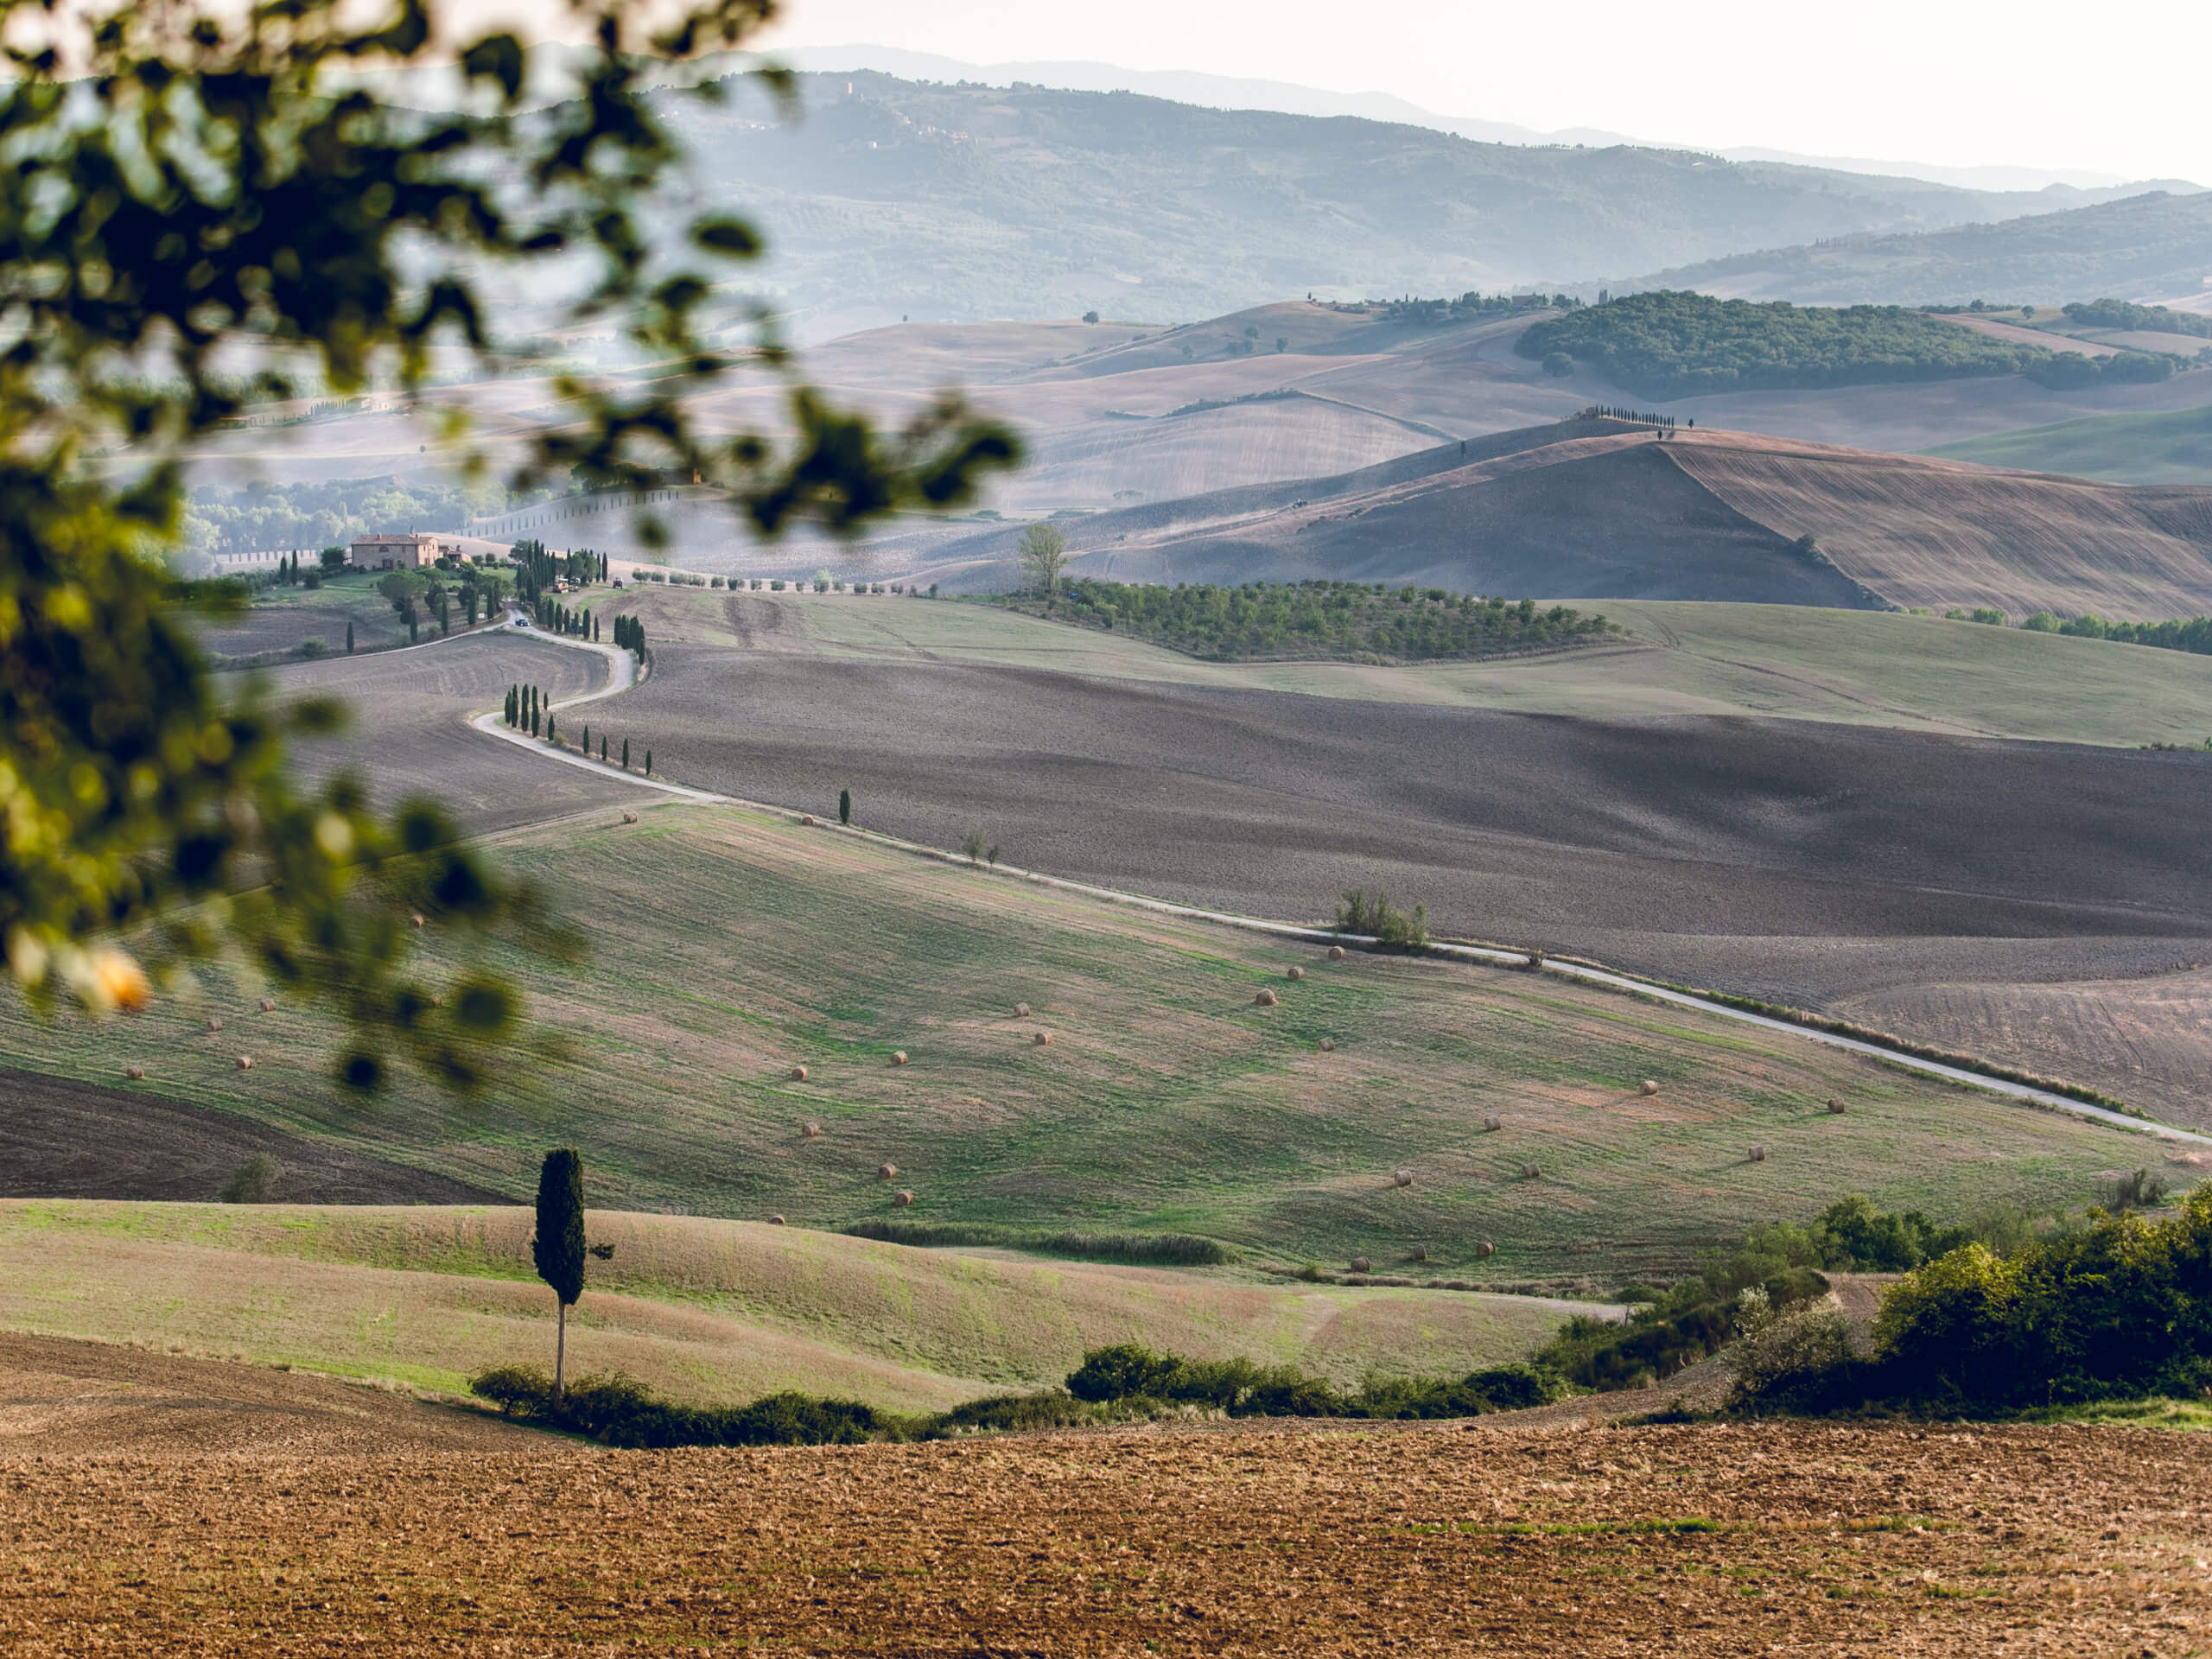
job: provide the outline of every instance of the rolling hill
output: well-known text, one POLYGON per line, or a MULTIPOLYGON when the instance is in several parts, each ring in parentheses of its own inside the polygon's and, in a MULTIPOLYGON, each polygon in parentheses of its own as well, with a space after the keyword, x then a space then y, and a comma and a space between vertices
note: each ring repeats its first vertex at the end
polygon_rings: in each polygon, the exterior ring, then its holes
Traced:
POLYGON ((2149 193, 2118 201, 2059 212, 1902 233, 1850 236, 1821 244, 1782 246, 1675 266, 1639 279, 1635 286, 1693 289, 1726 297, 1826 304, 1891 303, 1910 305, 1963 303, 1979 298, 2010 305, 2063 303, 2107 294, 2133 298, 2196 294, 2212 279, 2212 194, 2149 193))
MULTIPOLYGON (((1997 607, 2018 617, 2041 609, 2149 620, 2196 613, 2212 605, 2212 490, 2138 489, 1707 429, 1683 430, 1664 442, 1652 427, 1604 418, 1583 418, 1436 448, 1332 479, 1259 486, 1096 515, 1071 526, 1076 572, 1127 581, 1237 582, 1325 577, 1564 600, 1725 600, 1852 607, 1997 607)), ((989 531, 939 550, 943 579, 970 590, 1011 585, 1014 531, 989 531)))
POLYGON ((2212 486, 2212 406, 2165 412, 2098 416, 1962 441, 1929 450, 1935 455, 1986 466, 2056 472, 2126 484, 2212 486))
MULTIPOLYGON (((590 1236, 616 1247, 612 1263, 594 1263, 586 1295, 569 1324, 570 1374, 622 1370, 687 1398, 734 1404, 785 1388, 918 1410, 1058 1381, 1090 1346, 1138 1339, 1186 1353, 1297 1363, 1353 1384, 1368 1370, 1443 1375, 1522 1357, 1580 1307, 1544 1299, 1290 1282, 1279 1278, 1019 1260, 1001 1253, 927 1250, 766 1224, 594 1210, 590 1236)), ((159 1345, 461 1393, 467 1376, 491 1364, 542 1363, 551 1344, 552 1301, 530 1266, 531 1211, 524 1205, 317 1206, 0 1200, 0 1328, 159 1345)))
POLYGON ((774 250, 764 277, 795 308, 878 320, 1072 315, 1090 308, 1178 321, 1308 290, 1338 297, 1546 285, 1693 264, 1758 248, 1944 227, 2045 211, 2050 199, 2036 192, 1988 193, 1817 168, 1725 162, 1708 154, 1622 146, 1592 149, 1482 143, 1419 126, 1192 105, 1135 95, 925 83, 857 71, 800 77, 805 120, 778 122, 748 92, 721 108, 675 105, 670 118, 699 157, 698 173, 755 210, 774 250))

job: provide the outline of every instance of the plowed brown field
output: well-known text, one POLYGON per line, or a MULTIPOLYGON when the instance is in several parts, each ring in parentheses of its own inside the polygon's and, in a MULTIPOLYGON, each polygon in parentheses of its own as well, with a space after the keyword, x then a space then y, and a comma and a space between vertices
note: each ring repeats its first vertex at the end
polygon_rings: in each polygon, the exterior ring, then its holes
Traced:
POLYGON ((100 1351, 10 1341, 0 1355, 0 1646, 11 1654, 575 1654, 763 1646, 809 1654, 1667 1653, 2173 1655, 2202 1652, 2212 1625, 2212 1529, 2202 1505, 2212 1447, 2202 1437, 2132 1430, 1704 1426, 1560 1431, 1513 1425, 1141 1430, 903 1446, 638 1453, 406 1420, 451 1414, 382 1400, 353 1410, 344 1433, 303 1434, 298 1424, 346 1415, 323 1382, 122 1355, 167 1433, 128 1436, 108 1404, 99 1436, 79 1433, 100 1351), (224 1398, 207 1446, 190 1425, 195 1389, 224 1398), (264 1394, 265 1441, 240 1434, 245 1390, 264 1394))

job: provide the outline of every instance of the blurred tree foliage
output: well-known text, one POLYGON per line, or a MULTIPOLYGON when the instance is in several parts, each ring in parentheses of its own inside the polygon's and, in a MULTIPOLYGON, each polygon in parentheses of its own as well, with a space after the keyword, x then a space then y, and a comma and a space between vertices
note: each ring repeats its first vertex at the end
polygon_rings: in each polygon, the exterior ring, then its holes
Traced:
POLYGON ((756 256, 760 238, 737 218, 697 218, 672 252, 640 215, 682 156, 644 93, 650 73, 741 44, 772 16, 773 0, 693 0, 650 23, 620 0, 569 0, 565 32, 587 38, 565 102, 525 110, 524 43, 508 33, 453 40, 424 0, 403 0, 372 27, 333 0, 71 7, 0 0, 0 43, 10 66, 0 104, 0 940, 9 972, 39 1007, 69 992, 96 1011, 138 1004, 151 993, 145 971, 108 938, 144 925, 157 975, 187 958, 232 954, 281 987, 335 1002, 357 1033, 340 1075, 373 1087, 394 1049, 455 1087, 481 1080, 485 1045, 516 1027, 517 993, 481 959, 495 936, 563 948, 531 895, 505 885, 426 803, 379 818, 351 780, 304 794, 288 780, 285 736, 334 725, 337 710, 218 691, 160 560, 181 528, 183 466, 195 442, 251 400, 423 386, 436 346, 496 362, 486 296, 524 291, 533 269, 569 283, 571 323, 607 318, 665 374, 634 388, 565 374, 552 383, 568 418, 543 433, 511 483, 524 490, 574 473, 597 485, 637 486, 675 471, 728 486, 762 533, 803 518, 847 533, 887 510, 959 502, 983 468, 1013 460, 1012 440, 949 398, 891 435, 809 391, 772 340, 749 360, 787 381, 790 440, 702 435, 686 400, 731 367, 694 329, 717 270, 756 256), (397 108, 365 90, 376 74, 457 63, 467 97, 445 114, 397 108), (451 982, 434 987, 409 947, 414 926, 448 924, 478 948, 451 982))

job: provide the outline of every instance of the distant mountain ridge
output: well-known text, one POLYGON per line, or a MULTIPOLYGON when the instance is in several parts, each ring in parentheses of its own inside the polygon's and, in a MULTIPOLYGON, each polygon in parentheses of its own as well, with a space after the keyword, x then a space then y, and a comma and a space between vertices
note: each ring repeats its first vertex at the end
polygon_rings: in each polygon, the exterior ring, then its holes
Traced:
MULTIPOLYGON (((1073 91, 1128 91, 1205 106, 1323 116, 1353 116, 1391 123, 1431 127, 1482 143, 1660 148, 1705 152, 1706 147, 1590 126, 1545 131, 1513 124, 1436 112, 1392 94, 1376 92, 1348 93, 1277 81, 1185 71, 1146 71, 1090 60, 976 63, 897 48, 859 43, 787 49, 774 55, 794 68, 830 75, 871 69, 909 79, 972 80, 1000 87, 1024 81, 1073 91)), ((2201 188, 2180 180, 2128 181, 2116 175, 2078 169, 2009 165, 1954 166, 1912 161, 1817 156, 1760 146, 1711 150, 1729 161, 1767 162, 1922 181, 1975 191, 2045 192, 2053 208, 2088 205, 2154 188, 2183 191, 2201 188)))
POLYGON ((2152 193, 2094 207, 1908 233, 1855 237, 1734 255, 1654 272, 1630 285, 1697 289, 1725 297, 1815 304, 1897 303, 1943 305, 1986 299, 1995 303, 2061 303, 2105 296, 2152 301, 2202 294, 2212 283, 2212 194, 2152 193))
POLYGON ((1153 321, 1183 321, 1302 292, 1338 298, 1564 286, 1576 280, 1718 260, 1747 248, 1913 233, 2034 213, 2049 205, 2042 193, 1994 193, 1649 148, 1577 149, 1478 143, 1417 125, 1198 106, 1129 93, 928 84, 857 71, 801 77, 805 120, 784 124, 747 99, 718 107, 673 105, 670 115, 698 157, 697 176, 757 214, 772 245, 766 276, 791 309, 951 320, 1101 313, 1153 321))

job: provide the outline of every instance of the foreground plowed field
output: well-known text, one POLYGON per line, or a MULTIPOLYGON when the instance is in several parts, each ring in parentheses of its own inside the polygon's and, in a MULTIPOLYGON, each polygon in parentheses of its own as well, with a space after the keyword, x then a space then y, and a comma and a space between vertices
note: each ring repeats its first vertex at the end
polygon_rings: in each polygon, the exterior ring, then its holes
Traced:
POLYGON ((84 1375, 105 1362, 99 1351, 18 1343, 0 1348, 0 1645, 22 1656, 104 1653, 550 1655, 762 1647, 808 1654, 1669 1653, 2175 1655, 2202 1651, 2212 1615, 2203 1491, 2212 1447, 2202 1437, 2133 1430, 1709 1427, 1565 1430, 1514 1427, 1179 1428, 899 1446, 639 1454, 447 1425, 451 1414, 374 1399, 350 1411, 325 1382, 124 1355, 161 1429, 110 1450, 128 1413, 84 1375), (189 1408, 196 1400, 226 1427, 200 1439, 189 1408))

